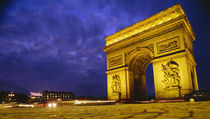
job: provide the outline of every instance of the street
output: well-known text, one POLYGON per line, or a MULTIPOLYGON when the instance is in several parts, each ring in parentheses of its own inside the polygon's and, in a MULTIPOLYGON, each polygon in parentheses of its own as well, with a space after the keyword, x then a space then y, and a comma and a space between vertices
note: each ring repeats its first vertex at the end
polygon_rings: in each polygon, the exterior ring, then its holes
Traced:
POLYGON ((155 119, 153 118, 160 119, 195 119, 206 119, 210 118, 210 101, 204 101, 200 102, 184 102, 164 103, 160 103, 138 104, 127 104, 109 105, 87 106, 67 106, 51 108, 45 107, 22 108, 1 108, 0 111, 0 119, 88 119, 93 118, 120 119, 125 119, 129 118, 134 119, 155 119))

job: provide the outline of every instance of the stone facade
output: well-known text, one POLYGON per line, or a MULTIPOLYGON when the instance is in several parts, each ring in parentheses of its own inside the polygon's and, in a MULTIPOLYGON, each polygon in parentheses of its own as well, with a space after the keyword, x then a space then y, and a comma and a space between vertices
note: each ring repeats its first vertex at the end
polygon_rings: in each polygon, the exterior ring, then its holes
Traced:
POLYGON ((192 43, 195 39, 195 36, 190 24, 183 10, 179 4, 177 4, 151 17, 137 23, 116 33, 111 35, 106 38, 106 46, 102 49, 106 52, 107 58, 107 73, 108 99, 146 99, 146 82, 145 71, 148 64, 151 63, 153 64, 154 76, 155 92, 156 98, 161 99, 174 98, 178 98, 184 94, 188 93, 194 90, 198 90, 198 86, 196 72, 196 63, 193 56, 193 48, 192 43), (113 81, 116 86, 118 93, 113 90, 113 81), (116 84, 120 84, 120 86, 116 84))

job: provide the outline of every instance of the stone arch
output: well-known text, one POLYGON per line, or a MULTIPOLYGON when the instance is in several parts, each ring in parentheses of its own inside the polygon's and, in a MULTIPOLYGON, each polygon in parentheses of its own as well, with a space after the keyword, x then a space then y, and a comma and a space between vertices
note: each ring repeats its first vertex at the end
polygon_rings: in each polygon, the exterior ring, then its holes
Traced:
POLYGON ((132 59, 136 58, 136 56, 144 52, 148 53, 153 59, 154 55, 154 52, 150 49, 146 47, 136 47, 135 49, 129 52, 127 58, 126 57, 126 62, 129 66, 129 62, 130 63, 132 59))
POLYGON ((148 64, 152 62, 153 66, 154 80, 155 92, 155 96, 157 99, 161 99, 180 98, 181 95, 189 93, 194 90, 198 90, 198 87, 196 71, 196 64, 194 60, 192 43, 195 39, 195 35, 185 13, 179 3, 161 12, 135 24, 128 27, 111 35, 106 38, 106 46, 102 49, 106 52, 107 58, 107 75, 108 99, 143 99, 146 97, 145 82, 145 70, 148 64), (179 85, 170 85, 169 86, 170 82, 177 81, 175 80, 179 80, 179 85), (121 89, 117 92, 112 90, 114 85, 114 88, 121 89), (176 69, 179 69, 179 72, 176 72, 176 69), (174 61, 176 66, 174 68, 174 61), (118 84, 116 86, 113 84, 118 84))
POLYGON ((153 52, 146 48, 140 48, 137 50, 133 51, 133 52, 128 62, 128 68, 131 73, 132 71, 132 74, 130 79, 133 79, 133 86, 130 87, 133 87, 133 95, 134 99, 138 100, 142 100, 146 99, 146 76, 145 72, 146 68, 148 65, 153 59, 153 52))

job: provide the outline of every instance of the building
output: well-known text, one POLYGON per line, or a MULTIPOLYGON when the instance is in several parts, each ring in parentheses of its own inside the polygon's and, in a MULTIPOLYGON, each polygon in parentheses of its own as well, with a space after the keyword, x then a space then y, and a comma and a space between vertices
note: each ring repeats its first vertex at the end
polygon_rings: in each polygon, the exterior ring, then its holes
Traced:
POLYGON ((15 96, 16 96, 14 92, 8 92, 0 91, 0 103, 7 103, 16 101, 15 96))
POLYGON ((10 92, 10 94, 9 92, 7 96, 8 102, 12 102, 16 101, 15 96, 16 96, 14 92, 10 92))
POLYGON ((27 103, 29 98, 28 97, 27 95, 23 93, 19 93, 11 92, 0 91, 0 103, 9 103, 14 102, 23 103, 27 103))
POLYGON ((118 100, 122 99, 126 99, 145 100, 147 95, 146 88, 146 69, 149 64, 152 63, 153 67, 154 84, 155 92, 155 99, 167 99, 180 98, 184 95, 196 90, 199 90, 198 86, 196 70, 196 63, 194 59, 193 46, 193 42, 195 39, 195 34, 193 30, 181 5, 177 4, 165 10, 128 27, 111 35, 106 37, 106 46, 102 49, 106 52, 107 62, 107 79, 108 99, 118 100))
POLYGON ((45 90, 43 93, 43 100, 46 101, 62 100, 73 100, 74 98, 74 94, 72 92, 68 92, 54 91, 49 91, 45 90))
POLYGON ((42 98, 43 95, 41 93, 37 92, 30 92, 30 97, 29 95, 30 99, 30 102, 42 102, 43 100, 43 96, 42 98))

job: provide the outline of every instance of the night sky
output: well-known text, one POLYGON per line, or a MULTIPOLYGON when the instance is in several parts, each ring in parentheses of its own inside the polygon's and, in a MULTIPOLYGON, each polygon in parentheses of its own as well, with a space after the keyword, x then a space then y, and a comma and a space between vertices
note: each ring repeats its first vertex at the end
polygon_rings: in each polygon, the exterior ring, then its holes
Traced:
MULTIPOLYGON (((200 89, 210 89, 210 11, 209 0, 1 0, 0 11, 0 90, 20 92, 26 93, 31 91, 36 92, 42 92, 43 90, 66 91, 70 91, 74 92, 76 96, 107 96, 106 65, 106 56, 102 49, 105 45, 105 37, 118 31, 176 4, 180 2, 188 17, 196 36, 196 40, 194 43, 194 54, 197 65, 197 69, 198 81, 200 89)), ((154 88, 152 76, 152 64, 147 69, 147 80, 148 92, 151 93, 154 88)))

